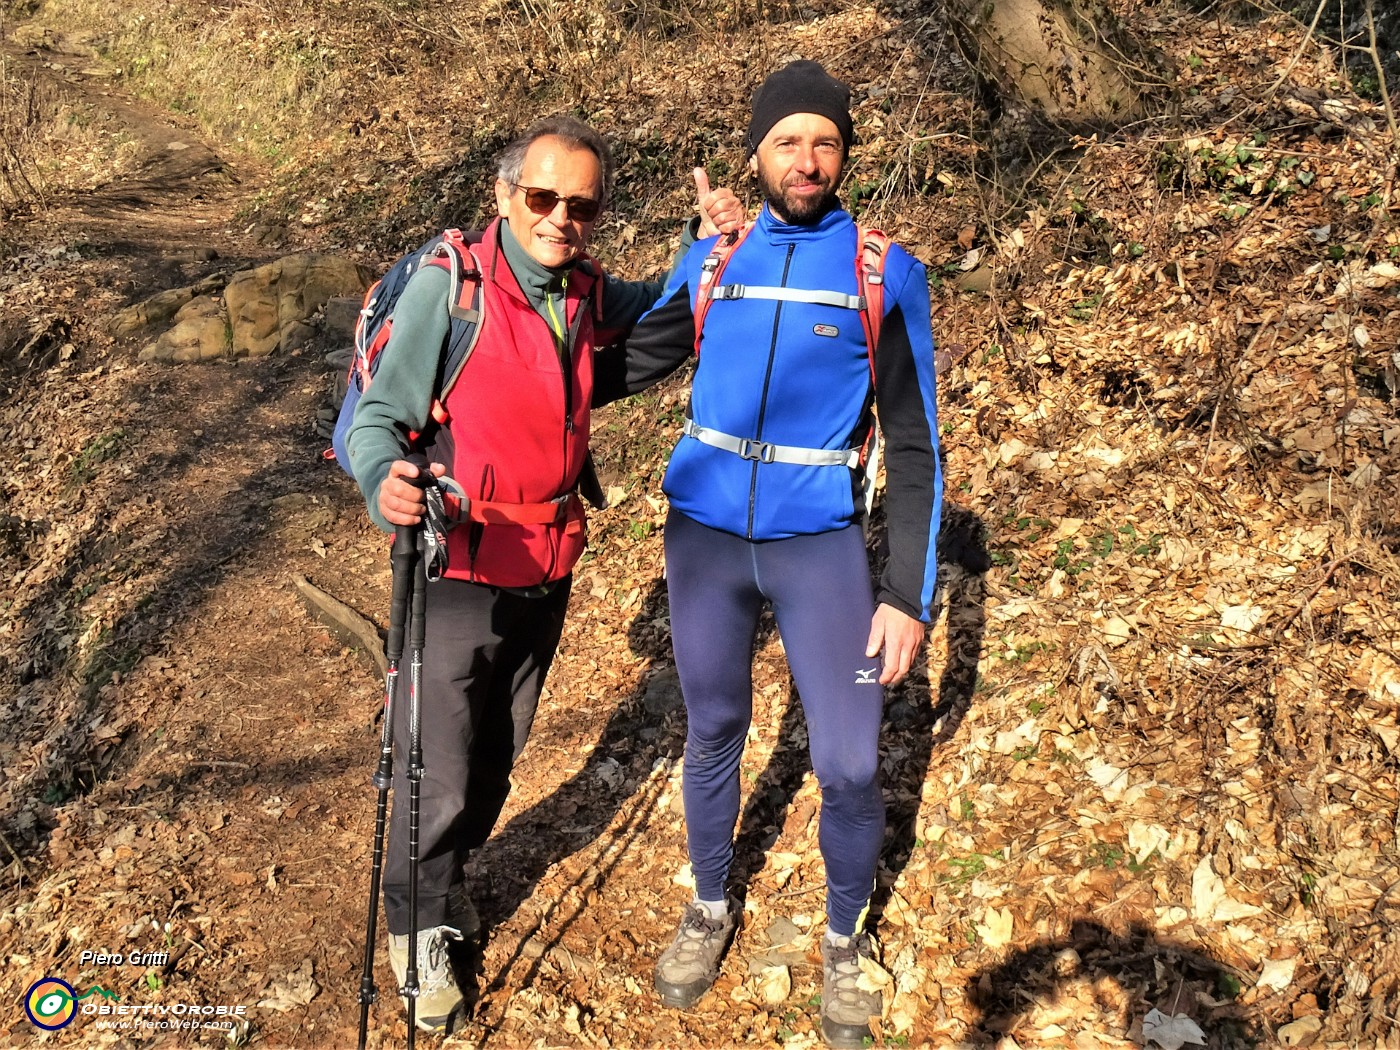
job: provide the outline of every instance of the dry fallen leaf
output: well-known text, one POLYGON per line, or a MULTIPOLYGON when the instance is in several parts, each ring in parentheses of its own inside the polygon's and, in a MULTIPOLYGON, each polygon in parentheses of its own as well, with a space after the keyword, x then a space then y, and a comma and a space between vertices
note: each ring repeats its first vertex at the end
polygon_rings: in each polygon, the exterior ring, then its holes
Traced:
POLYGON ((1233 898, 1228 894, 1223 881, 1214 871, 1209 857, 1203 857, 1193 872, 1192 885, 1192 912, 1198 921, 1230 922, 1259 914, 1261 909, 1233 898))
POLYGON ((1144 1039, 1161 1047, 1165 1050, 1178 1050, 1187 1043, 1204 1045, 1206 1041, 1204 1031, 1186 1015, 1177 1015, 1167 1016, 1154 1007, 1144 1018, 1142 1029, 1144 1039))
POLYGON ((296 970, 273 982, 269 995, 258 1002, 258 1006, 278 1011, 284 1012, 308 1005, 321 990, 313 977, 313 964, 311 959, 307 957, 296 970))
POLYGON ((1274 991, 1281 991, 1287 988, 1293 981, 1297 965, 1297 957, 1286 959, 1270 959, 1264 963, 1261 974, 1256 981, 1256 986, 1274 991))
MULTIPOLYGON (((858 980, 858 986, 861 990, 871 992, 879 991, 883 993, 893 987, 893 977, 880 963, 865 955, 859 955, 857 959, 861 970, 861 974, 858 980)), ((884 994, 884 1006, 888 1008, 890 996, 884 994)))
POLYGON ((989 906, 984 911, 982 920, 976 927, 977 936, 987 947, 995 949, 1003 947, 1011 942, 1014 923, 1009 907, 1004 907, 998 910, 989 906))
POLYGON ((756 990, 761 1001, 771 1006, 776 1006, 787 1000, 793 990, 790 972, 788 966, 770 966, 764 968, 756 979, 756 990))

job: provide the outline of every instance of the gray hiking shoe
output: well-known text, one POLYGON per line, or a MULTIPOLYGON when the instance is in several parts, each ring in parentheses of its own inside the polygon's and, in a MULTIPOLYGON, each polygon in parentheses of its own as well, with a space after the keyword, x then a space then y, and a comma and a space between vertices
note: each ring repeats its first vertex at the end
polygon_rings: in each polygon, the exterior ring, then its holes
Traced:
POLYGON ((823 936, 821 944, 823 967, 823 987, 821 1009, 821 1035, 828 1046, 842 1050, 857 1050, 868 1045, 873 1036, 868 1019, 882 1014, 882 1000, 879 991, 863 991, 858 984, 861 973, 859 957, 874 958, 874 946, 869 934, 861 933, 834 944, 823 936))
MULTIPOLYGON (((440 926, 418 931, 418 975, 419 989, 415 1009, 415 1022, 418 1029, 429 1032, 450 1033, 455 1019, 453 1014, 459 1014, 463 1003, 463 996, 454 976, 448 952, 448 942, 462 940, 461 933, 449 926, 440 926)), ((390 934, 388 953, 392 971, 401 991, 406 980, 408 964, 408 936, 390 934)), ((407 998, 401 995, 401 999, 407 1009, 407 998)))
POLYGON ((738 921, 735 905, 731 899, 724 919, 710 919, 705 910, 693 903, 687 904, 675 938, 659 959, 655 970, 654 985, 663 1003, 681 1009, 689 1009, 711 987, 718 975, 720 964, 736 932, 738 921))

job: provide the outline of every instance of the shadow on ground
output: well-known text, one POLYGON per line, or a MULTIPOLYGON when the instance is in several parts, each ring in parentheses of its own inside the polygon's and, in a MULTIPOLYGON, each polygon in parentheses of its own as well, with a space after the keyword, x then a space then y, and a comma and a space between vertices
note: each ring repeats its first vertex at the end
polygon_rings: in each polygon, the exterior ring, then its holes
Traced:
POLYGON ((1074 921, 1066 938, 1044 941, 1015 952, 1001 964, 975 974, 967 984, 968 997, 982 1015, 974 1034, 975 1045, 996 1046, 1006 1036, 1029 1042, 1031 1015, 1040 1010, 1061 1014, 1070 1009, 1084 1022, 1091 1016, 1119 1016, 1118 1032, 1140 1046, 1142 1021, 1154 1008, 1167 1019, 1183 1015, 1196 1025, 1204 1035, 1207 1050, 1245 1050, 1261 1045, 1267 1036, 1251 1018, 1248 1009, 1232 1001, 1250 977, 1187 945, 1160 936, 1145 925, 1135 924, 1120 935, 1089 919, 1074 921))

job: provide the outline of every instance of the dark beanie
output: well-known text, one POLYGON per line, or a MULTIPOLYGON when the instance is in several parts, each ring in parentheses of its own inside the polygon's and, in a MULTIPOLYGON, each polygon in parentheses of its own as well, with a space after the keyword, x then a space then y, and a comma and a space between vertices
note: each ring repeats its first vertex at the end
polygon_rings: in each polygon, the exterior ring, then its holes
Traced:
POLYGON ((852 143, 853 130, 849 107, 850 90, 847 85, 832 77, 817 62, 799 59, 771 74, 756 91, 752 105, 752 116, 746 140, 748 155, 752 155, 761 141, 778 122, 795 113, 811 113, 828 118, 835 124, 841 135, 844 151, 848 153, 852 143))

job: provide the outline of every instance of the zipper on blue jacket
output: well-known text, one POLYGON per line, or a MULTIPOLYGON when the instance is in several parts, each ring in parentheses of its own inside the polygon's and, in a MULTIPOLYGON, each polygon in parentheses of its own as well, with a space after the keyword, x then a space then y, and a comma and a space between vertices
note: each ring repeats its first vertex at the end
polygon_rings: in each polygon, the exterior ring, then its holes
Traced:
MULTIPOLYGON (((760 402, 759 414, 756 427, 755 440, 761 441, 763 437, 763 428, 766 415, 766 403, 775 362, 779 327, 783 302, 779 301, 776 305, 768 360, 760 402)), ((746 538, 752 542, 754 536, 754 521, 756 502, 756 490, 759 462, 755 461, 751 469, 751 480, 746 538)), ((780 285, 785 288, 796 245, 788 244, 780 285)))

